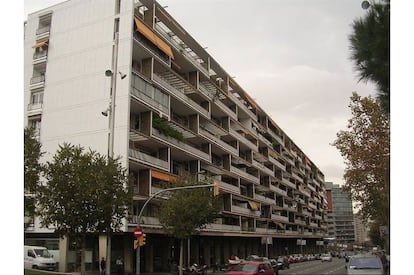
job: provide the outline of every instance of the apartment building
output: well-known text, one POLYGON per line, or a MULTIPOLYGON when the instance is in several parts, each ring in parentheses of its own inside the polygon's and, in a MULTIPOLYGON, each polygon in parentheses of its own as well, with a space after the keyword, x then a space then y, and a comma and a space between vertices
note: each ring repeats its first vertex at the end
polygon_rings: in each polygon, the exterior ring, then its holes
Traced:
MULTIPOLYGON (((122 163, 134 177, 134 205, 121 233, 113 234, 111 250, 112 261, 121 255, 124 259, 127 273, 136 269, 133 231, 136 227, 138 213, 147 198, 156 192, 173 184, 176 177, 186 173, 197 174, 200 179, 209 178, 219 182, 222 202, 221 216, 213 223, 208 225, 189 241, 186 251, 186 262, 223 263, 233 254, 244 257, 250 254, 265 254, 264 239, 270 257, 282 254, 300 252, 296 239, 307 240, 303 252, 316 250, 316 242, 326 236, 327 222, 324 175, 295 143, 197 41, 155 0, 132 0, 100 1, 69 0, 29 15, 25 26, 24 89, 26 125, 36 128, 46 159, 53 155, 60 144, 66 142, 121 157, 122 163)), ((141 248, 141 272, 159 272, 169 270, 172 261, 178 261, 178 242, 164 233, 157 217, 159 202, 156 198, 145 210, 140 226, 146 234, 147 244, 141 248)), ((59 239, 52 231, 40 227, 37 217, 27 217, 26 243, 41 244, 53 243, 60 250, 60 270, 74 271, 74 249, 72 240, 59 239)), ((88 244, 88 269, 95 269, 100 258, 106 254, 105 237, 91 234, 88 244)))
POLYGON ((339 244, 347 244, 351 243, 355 241, 355 237, 354 218, 352 202, 349 197, 348 193, 344 192, 339 184, 334 184, 331 182, 326 182, 325 184, 327 193, 329 198, 328 201, 328 236, 334 236, 339 244), (330 209, 330 205, 332 205, 332 209, 330 209))

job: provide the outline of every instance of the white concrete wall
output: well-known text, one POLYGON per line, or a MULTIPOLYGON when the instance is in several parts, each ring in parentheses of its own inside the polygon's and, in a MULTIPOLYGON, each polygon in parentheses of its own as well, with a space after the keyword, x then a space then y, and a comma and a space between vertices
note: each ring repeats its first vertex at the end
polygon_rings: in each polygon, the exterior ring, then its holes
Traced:
MULTIPOLYGON (((86 149, 90 148, 106 155, 108 148, 108 132, 109 124, 108 117, 102 116, 101 112, 108 108, 110 104, 110 94, 111 78, 105 76, 105 70, 111 69, 114 21, 116 17, 120 17, 120 24, 118 70, 128 75, 125 79, 121 80, 118 73, 117 76, 114 152, 115 156, 122 155, 122 163, 126 168, 128 151, 129 100, 132 24, 132 1, 126 0, 121 1, 121 12, 115 16, 115 0, 71 0, 29 15, 25 31, 24 76, 25 112, 30 99, 29 83, 33 72, 33 55, 39 14, 52 10, 52 20, 50 32, 41 128, 41 136, 42 150, 46 152, 44 160, 50 160, 57 150, 59 145, 65 142, 82 146, 86 149)), ((35 226, 38 230, 38 221, 35 226)))

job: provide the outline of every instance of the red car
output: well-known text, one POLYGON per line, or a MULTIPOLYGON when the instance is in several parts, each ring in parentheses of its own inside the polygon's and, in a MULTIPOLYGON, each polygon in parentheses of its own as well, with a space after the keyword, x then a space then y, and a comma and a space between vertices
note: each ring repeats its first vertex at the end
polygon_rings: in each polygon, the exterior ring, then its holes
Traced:
POLYGON ((233 267, 232 270, 226 273, 228 275, 274 275, 274 271, 268 262, 242 262, 238 265, 233 267))

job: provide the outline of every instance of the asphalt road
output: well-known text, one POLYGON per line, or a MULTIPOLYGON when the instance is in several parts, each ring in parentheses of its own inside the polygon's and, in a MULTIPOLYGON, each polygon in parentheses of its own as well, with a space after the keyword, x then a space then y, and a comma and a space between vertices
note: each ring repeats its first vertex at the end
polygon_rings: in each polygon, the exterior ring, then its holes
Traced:
POLYGON ((322 262, 319 260, 310 261, 292 264, 290 265, 290 269, 280 270, 279 275, 320 275, 346 275, 347 273, 345 259, 333 258, 332 262, 322 262))

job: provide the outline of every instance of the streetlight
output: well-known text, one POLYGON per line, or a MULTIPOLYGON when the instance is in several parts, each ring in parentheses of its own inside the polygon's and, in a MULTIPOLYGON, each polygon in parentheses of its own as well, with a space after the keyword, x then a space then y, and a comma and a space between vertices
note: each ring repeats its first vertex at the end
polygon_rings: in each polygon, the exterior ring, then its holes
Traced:
MULTIPOLYGON (((102 115, 106 117, 109 116, 109 122, 108 145, 108 158, 114 159, 114 128, 115 116, 116 84, 117 76, 113 73, 118 71, 117 66, 118 68, 118 53, 119 33, 115 32, 114 36, 112 56, 112 68, 105 71, 105 76, 111 78, 110 101, 110 106, 106 110, 101 112, 102 115)), ((107 231, 106 263, 106 274, 109 275, 111 268, 111 247, 110 224, 107 231)), ((118 72, 121 79, 125 79, 127 75, 123 73, 118 72)))

